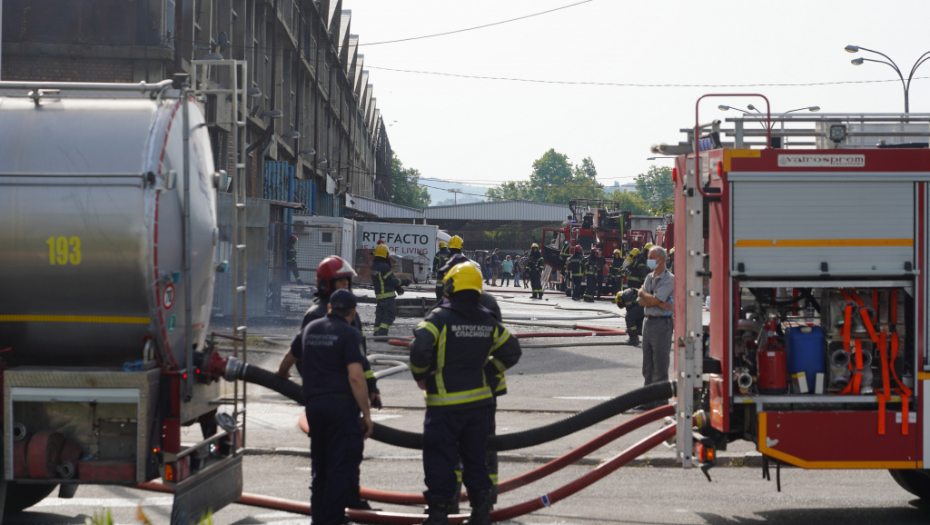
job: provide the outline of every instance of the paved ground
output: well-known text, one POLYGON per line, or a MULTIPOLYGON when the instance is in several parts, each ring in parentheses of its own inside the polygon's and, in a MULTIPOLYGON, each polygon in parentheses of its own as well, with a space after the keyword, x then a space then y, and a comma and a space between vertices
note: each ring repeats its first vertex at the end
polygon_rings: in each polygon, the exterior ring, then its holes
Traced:
MULTIPOLYGON (((712 471, 714 482, 709 484, 699 470, 654 467, 669 460, 671 452, 663 447, 649 452, 632 467, 621 469, 592 487, 545 510, 521 518, 514 523, 654 523, 759 524, 804 523, 928 523, 930 510, 897 486, 885 471, 818 472, 783 469, 782 474, 783 492, 777 493, 774 482, 762 482, 760 469, 745 466, 744 456, 754 451, 752 444, 737 442, 726 453, 737 458, 712 471)), ((534 339, 525 343, 556 342, 558 347, 525 349, 521 363, 508 375, 509 394, 499 400, 498 433, 516 432, 552 422, 642 385, 640 349, 602 338, 568 338, 564 339, 534 339)), ((301 409, 274 392, 250 387, 247 444, 256 453, 245 458, 245 491, 307 502, 309 479, 308 441, 295 424, 301 409)), ((80 523, 97 508, 112 508, 116 523, 139 523, 135 516, 139 503, 154 523, 167 523, 172 499, 168 496, 115 487, 82 487, 72 501, 53 497, 5 523, 80 523)), ((420 453, 368 440, 362 469, 363 485, 386 490, 417 492, 423 491, 420 453)), ((422 395, 407 372, 379 380, 386 408, 375 414, 376 420, 396 428, 420 431, 423 414, 422 395)), ((630 417, 623 414, 565 439, 506 454, 500 468, 503 480, 537 467, 538 463, 565 453, 630 417)), ((538 497, 588 473, 597 463, 616 454, 657 427, 655 423, 592 454, 589 459, 534 484, 502 496, 500 506, 507 506, 538 497)), ((547 301, 530 301, 527 294, 508 296, 505 289, 498 295, 505 316, 543 317, 600 314, 565 309, 596 308, 609 315, 620 311, 611 303, 581 304, 557 295, 547 295, 547 301)), ((307 517, 264 509, 234 505, 220 511, 214 518, 214 524, 273 524, 308 523, 307 517)), ((252 353, 252 361, 274 370, 283 348, 266 345, 252 353)), ((574 323, 623 328, 623 318, 606 317, 587 321, 539 321, 569 325, 574 323)), ((296 330, 295 326, 253 326, 253 334, 291 336, 296 330)), ((395 324, 391 334, 407 335, 418 320, 401 318, 395 324)), ((561 329, 508 325, 513 333, 551 331, 561 329)), ((360 304, 360 315, 371 326, 374 304, 360 304)), ((397 348, 373 342, 371 353, 397 352, 397 348)), ((386 511, 409 512, 409 508, 381 505, 386 511)), ((185 437, 192 443, 200 436, 192 431, 185 437)))

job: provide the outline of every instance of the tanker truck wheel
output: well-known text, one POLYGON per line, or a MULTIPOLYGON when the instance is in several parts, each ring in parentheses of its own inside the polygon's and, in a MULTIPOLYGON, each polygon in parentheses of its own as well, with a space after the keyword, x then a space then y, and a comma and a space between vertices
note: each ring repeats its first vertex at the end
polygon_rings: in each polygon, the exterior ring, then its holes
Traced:
POLYGON ((914 495, 924 500, 930 500, 930 470, 890 470, 891 477, 904 489, 914 495))
POLYGON ((40 502, 52 493, 57 486, 53 484, 24 484, 13 482, 8 482, 7 486, 5 504, 3 515, 5 516, 20 512, 40 502))

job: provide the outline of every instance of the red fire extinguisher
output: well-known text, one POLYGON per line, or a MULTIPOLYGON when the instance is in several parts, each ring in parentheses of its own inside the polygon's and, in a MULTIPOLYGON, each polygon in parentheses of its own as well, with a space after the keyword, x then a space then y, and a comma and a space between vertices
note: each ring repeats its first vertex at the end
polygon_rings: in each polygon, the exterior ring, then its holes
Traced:
POLYGON ((757 382, 760 394, 771 395, 788 393, 787 370, 787 353, 784 347, 779 344, 775 336, 775 320, 770 320, 765 323, 767 334, 766 343, 757 351, 757 382))

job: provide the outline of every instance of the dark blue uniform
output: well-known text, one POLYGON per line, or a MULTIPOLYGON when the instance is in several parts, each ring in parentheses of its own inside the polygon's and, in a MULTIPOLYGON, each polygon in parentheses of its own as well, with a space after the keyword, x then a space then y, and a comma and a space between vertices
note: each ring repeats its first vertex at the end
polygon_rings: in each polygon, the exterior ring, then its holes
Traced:
POLYGON ((581 253, 575 253, 568 260, 566 266, 572 280, 572 300, 578 300, 581 298, 581 288, 584 273, 583 262, 581 253))
POLYGON ((311 510, 313 523, 320 525, 342 524, 345 509, 357 496, 359 469, 364 439, 359 422, 359 408, 353 396, 348 377, 348 365, 355 363, 364 364, 366 359, 362 350, 362 337, 360 332, 338 316, 330 314, 307 325, 302 334, 302 347, 291 348, 291 353, 302 360, 303 389, 311 440, 312 480, 311 510))

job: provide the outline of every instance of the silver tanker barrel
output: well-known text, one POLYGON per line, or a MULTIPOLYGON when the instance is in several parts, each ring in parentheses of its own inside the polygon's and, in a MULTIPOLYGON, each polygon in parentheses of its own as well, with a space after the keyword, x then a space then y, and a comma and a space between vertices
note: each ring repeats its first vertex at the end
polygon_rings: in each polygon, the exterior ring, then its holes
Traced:
POLYGON ((0 99, 0 349, 10 348, 1 355, 7 366, 38 365, 122 368, 126 363, 151 362, 158 354, 185 369, 185 331, 191 330, 195 349, 203 348, 213 296, 217 234, 214 171, 210 141, 200 109, 192 99, 188 104, 190 133, 191 326, 186 326, 183 269, 183 110, 176 90, 121 98, 95 92, 96 98, 50 94, 28 98, 25 90, 0 99))

